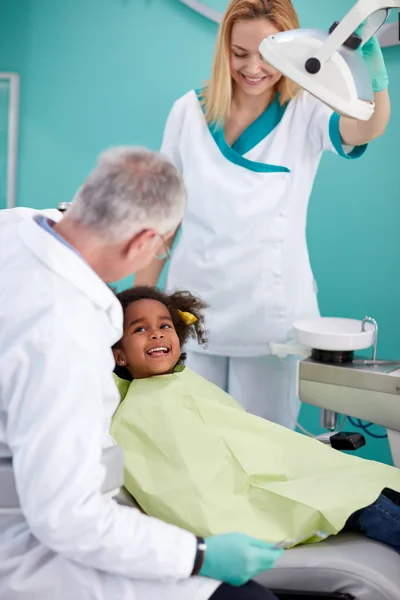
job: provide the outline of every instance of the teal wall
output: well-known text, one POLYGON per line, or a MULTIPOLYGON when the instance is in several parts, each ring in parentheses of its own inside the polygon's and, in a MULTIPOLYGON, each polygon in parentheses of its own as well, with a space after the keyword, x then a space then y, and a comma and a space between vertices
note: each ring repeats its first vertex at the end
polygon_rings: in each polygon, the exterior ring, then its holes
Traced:
MULTIPOLYGON (((15 70, 21 74, 21 121, 18 193, 18 204, 45 208, 70 199, 93 165, 96 155, 109 146, 119 144, 141 144, 158 149, 168 111, 176 98, 209 77, 216 27, 174 0, 0 0, 0 70, 15 70)), ((400 252, 399 232, 400 214, 399 190, 400 178, 400 51, 400 47, 384 50, 390 78, 393 114, 389 129, 384 138, 372 144, 364 159, 352 163, 331 155, 324 156, 310 204, 308 235, 311 257, 319 287, 322 314, 361 318, 367 313, 375 317, 380 325, 379 357, 400 358, 400 281, 399 274, 400 252)), ((295 0, 303 26, 326 27, 343 16, 352 4, 352 0, 295 0)), ((361 455, 391 462, 386 441, 369 440, 361 455)), ((302 424, 319 432, 318 412, 305 406, 301 416, 302 424)), ((214 0, 214 7, 222 9, 226 0, 214 0)))

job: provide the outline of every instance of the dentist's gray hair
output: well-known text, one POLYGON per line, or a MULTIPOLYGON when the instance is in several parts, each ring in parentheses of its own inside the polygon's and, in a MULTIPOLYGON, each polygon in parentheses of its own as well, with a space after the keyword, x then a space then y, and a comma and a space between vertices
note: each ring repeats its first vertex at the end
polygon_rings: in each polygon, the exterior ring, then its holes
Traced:
POLYGON ((120 242, 146 229, 153 229, 162 235, 171 232, 177 228, 184 215, 186 200, 186 193, 182 177, 173 164, 164 155, 143 148, 127 147, 116 147, 106 151, 99 156, 97 165, 78 191, 66 215, 70 218, 95 232, 100 233, 111 243, 120 242))

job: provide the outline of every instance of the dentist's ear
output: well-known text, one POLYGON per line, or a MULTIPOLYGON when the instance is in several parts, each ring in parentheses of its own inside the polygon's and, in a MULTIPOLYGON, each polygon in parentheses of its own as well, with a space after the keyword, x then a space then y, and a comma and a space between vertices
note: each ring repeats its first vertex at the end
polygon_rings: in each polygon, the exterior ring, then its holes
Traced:
POLYGON ((144 230, 135 235, 124 243, 122 250, 125 258, 133 258, 161 244, 162 243, 159 236, 155 230, 149 229, 148 230, 144 230))
POLYGON ((118 366, 126 366, 127 363, 122 351, 119 349, 114 349, 113 352, 115 361, 118 366))

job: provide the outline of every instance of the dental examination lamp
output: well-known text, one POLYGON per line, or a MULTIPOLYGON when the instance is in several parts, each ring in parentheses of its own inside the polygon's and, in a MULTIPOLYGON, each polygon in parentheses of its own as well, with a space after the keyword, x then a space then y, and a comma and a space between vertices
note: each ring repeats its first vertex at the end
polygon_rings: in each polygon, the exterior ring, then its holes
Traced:
POLYGON ((365 44, 380 28, 386 21, 391 9, 400 7, 400 0, 359 0, 340 22, 333 23, 328 32, 317 29, 300 29, 281 32, 267 37, 260 43, 259 50, 264 60, 298 85, 328 105, 339 114, 359 120, 369 120, 375 109, 374 96, 369 71, 361 55, 357 50, 365 44), (355 31, 364 23, 362 34, 358 35, 355 31))

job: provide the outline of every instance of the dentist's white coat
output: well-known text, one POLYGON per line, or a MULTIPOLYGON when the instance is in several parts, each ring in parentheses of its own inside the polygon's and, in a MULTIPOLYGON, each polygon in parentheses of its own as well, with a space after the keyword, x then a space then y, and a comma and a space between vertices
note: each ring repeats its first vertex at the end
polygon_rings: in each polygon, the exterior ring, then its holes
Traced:
POLYGON ((110 348, 122 333, 122 311, 113 294, 77 254, 40 227, 28 214, 17 223, 2 224, 0 233, 0 457, 12 457, 23 515, 0 515, 0 599, 8 600, 204 600, 210 597, 218 586, 218 582, 200 578, 187 579, 194 562, 195 540, 191 534, 142 515, 134 509, 120 506, 102 496, 100 488, 104 473, 100 462, 101 448, 106 443, 111 416, 118 403, 118 394, 112 378, 113 360, 110 348))

